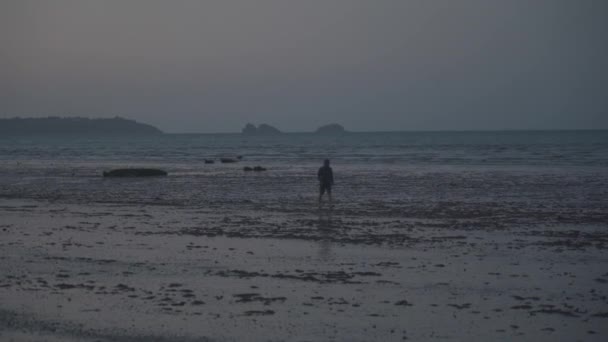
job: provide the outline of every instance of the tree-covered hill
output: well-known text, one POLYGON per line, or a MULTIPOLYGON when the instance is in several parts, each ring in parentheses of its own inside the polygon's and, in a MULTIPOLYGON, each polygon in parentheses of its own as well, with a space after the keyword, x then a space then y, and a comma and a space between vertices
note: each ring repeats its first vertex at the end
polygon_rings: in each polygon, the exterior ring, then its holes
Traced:
POLYGON ((120 117, 91 119, 78 117, 48 117, 44 118, 18 118, 0 119, 0 135, 44 135, 49 134, 82 135, 145 135, 162 134, 163 132, 156 127, 120 117))

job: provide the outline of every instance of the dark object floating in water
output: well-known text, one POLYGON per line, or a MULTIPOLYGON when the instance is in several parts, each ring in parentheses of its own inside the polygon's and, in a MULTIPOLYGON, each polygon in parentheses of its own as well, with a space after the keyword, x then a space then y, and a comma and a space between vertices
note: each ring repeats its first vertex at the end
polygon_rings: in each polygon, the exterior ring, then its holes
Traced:
POLYGON ((204 163, 207 164, 213 164, 214 162, 214 160, 210 159, 204 159, 204 163))
POLYGON ((221 163, 235 163, 239 160, 236 159, 230 158, 220 158, 221 163))
POLYGON ((255 171, 257 172, 262 171, 266 171, 267 169, 263 167, 260 166, 250 167, 247 166, 243 168, 243 170, 248 172, 251 171, 255 171))
POLYGON ((167 172, 159 169, 139 168, 130 168, 126 169, 117 169, 105 172, 104 170, 103 175, 105 177, 139 177, 162 176, 167 176, 167 172))

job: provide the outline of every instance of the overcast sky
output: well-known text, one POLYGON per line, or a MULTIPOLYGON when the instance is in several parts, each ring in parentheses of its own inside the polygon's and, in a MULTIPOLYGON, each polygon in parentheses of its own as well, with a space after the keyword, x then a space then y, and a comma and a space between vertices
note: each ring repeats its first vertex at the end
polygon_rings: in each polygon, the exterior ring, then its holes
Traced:
POLYGON ((62 0, 44 1, 0 0, 0 117, 52 115, 102 117, 118 115, 149 123, 169 132, 238 132, 247 122, 272 124, 285 131, 311 130, 322 124, 337 122, 352 130, 418 130, 608 128, 608 1, 562 0, 447 0, 391 1, 369 0, 244 1, 62 0))

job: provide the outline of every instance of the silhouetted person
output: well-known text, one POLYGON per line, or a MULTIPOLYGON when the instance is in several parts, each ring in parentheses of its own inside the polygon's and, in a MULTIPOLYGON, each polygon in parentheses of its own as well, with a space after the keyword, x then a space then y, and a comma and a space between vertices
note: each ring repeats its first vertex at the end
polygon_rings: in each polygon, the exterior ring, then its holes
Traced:
POLYGON ((327 191, 330 204, 332 200, 331 189, 334 182, 332 168, 328 165, 330 165, 330 160, 326 159, 323 166, 318 170, 318 178, 320 186, 319 199, 319 204, 321 203, 323 194, 327 191))

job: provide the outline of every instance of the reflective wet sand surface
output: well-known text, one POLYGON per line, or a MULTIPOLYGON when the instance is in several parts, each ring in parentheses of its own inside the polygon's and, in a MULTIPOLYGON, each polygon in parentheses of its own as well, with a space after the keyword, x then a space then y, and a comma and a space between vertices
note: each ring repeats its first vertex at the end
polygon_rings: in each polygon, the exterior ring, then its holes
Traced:
POLYGON ((227 205, 211 208, 187 208, 163 205, 86 204, 0 199, 0 338, 10 340, 115 341, 240 340, 347 341, 392 340, 513 340, 540 341, 566 340, 601 341, 606 334, 608 281, 607 260, 608 233, 605 224, 554 223, 543 226, 467 224, 470 218, 442 220, 415 219, 396 210, 358 213, 339 201, 319 209, 313 201, 299 205, 297 210, 248 210, 244 206, 227 205))

